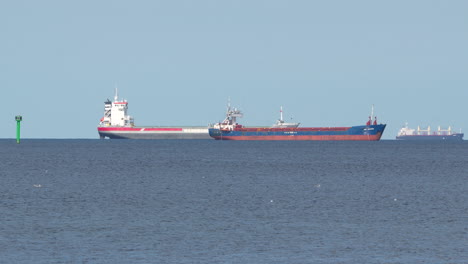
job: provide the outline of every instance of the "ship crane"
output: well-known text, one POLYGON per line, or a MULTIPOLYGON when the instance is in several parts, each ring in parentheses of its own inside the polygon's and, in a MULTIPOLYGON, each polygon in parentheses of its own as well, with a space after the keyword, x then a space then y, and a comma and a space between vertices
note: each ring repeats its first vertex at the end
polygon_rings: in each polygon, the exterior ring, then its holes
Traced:
POLYGON ((271 127, 276 128, 289 128, 294 127, 294 128, 299 126, 301 124, 299 123, 289 123, 284 121, 283 118, 283 109, 281 105, 280 110, 280 119, 271 127))

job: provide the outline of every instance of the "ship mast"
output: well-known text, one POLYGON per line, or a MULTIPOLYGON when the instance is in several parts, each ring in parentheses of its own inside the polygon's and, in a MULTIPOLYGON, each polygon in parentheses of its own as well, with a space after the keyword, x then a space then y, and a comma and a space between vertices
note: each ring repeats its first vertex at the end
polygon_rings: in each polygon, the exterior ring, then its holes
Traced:
POLYGON ((280 122, 283 123, 283 114, 282 105, 280 108, 280 122))
POLYGON ((118 89, 116 85, 115 90, 114 102, 117 102, 118 100, 118 89))

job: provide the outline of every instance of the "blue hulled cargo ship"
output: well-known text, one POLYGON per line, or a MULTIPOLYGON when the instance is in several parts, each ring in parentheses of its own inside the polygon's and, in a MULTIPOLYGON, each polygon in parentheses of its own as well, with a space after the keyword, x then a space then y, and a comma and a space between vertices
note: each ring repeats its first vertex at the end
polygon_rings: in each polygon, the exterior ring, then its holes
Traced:
POLYGON ((223 122, 212 125, 209 129, 209 135, 218 140, 306 140, 329 141, 379 141, 387 125, 383 124, 378 124, 375 116, 372 120, 373 113, 369 118, 366 125, 353 126, 347 127, 299 127, 299 123, 285 123, 282 118, 282 109, 280 120, 271 127, 246 127, 237 123, 237 117, 242 117, 243 115, 238 109, 231 108, 229 104, 226 116, 223 122))

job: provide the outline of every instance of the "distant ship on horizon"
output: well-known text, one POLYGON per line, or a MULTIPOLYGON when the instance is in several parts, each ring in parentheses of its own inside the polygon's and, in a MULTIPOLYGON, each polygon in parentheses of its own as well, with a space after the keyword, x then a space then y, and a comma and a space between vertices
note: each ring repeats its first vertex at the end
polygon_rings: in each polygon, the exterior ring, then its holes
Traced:
POLYGON ((443 129, 439 126, 437 131, 431 131, 431 127, 429 126, 425 129, 421 129, 419 125, 416 130, 408 127, 408 123, 406 123, 404 127, 401 128, 396 137, 397 140, 407 140, 430 141, 462 141, 463 139, 464 133, 459 132, 459 133, 454 132, 450 126, 446 129, 443 129))

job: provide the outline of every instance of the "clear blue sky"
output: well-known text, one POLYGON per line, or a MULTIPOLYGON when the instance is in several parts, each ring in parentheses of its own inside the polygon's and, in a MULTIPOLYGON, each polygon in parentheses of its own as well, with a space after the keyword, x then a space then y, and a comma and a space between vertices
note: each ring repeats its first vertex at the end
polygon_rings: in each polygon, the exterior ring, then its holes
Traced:
POLYGON ((365 124, 373 103, 378 120, 388 124, 383 139, 393 139, 401 126, 406 122, 411 126, 451 126, 468 132, 468 1, 397 0, 393 1, 358 0, 314 1, 241 0, 237 1, 156 1, 88 1, 15 0, 0 2, 0 88, 2 101, 0 115, 0 138, 15 138, 14 115, 23 114, 22 138, 98 138, 96 128, 103 113, 104 100, 113 98, 115 84, 119 89, 119 94, 129 101, 129 110, 137 125, 205 125, 223 119, 228 96, 234 105, 242 109, 245 115, 241 122, 245 125, 272 125, 279 116, 279 106, 283 106, 285 119, 293 118, 304 126, 345 126, 365 124))

